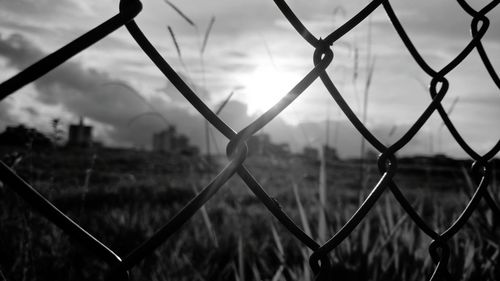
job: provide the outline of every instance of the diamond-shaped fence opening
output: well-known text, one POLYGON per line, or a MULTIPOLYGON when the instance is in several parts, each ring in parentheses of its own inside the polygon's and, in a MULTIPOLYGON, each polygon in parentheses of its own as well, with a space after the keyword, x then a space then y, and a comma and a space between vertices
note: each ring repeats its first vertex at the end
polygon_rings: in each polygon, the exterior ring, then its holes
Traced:
MULTIPOLYGON (((274 1, 284 17, 310 47, 314 66, 288 93, 271 108, 241 130, 235 131, 215 113, 170 65, 150 42, 134 19, 141 12, 142 4, 136 0, 121 0, 118 14, 0 84, 0 101, 63 64, 69 59, 124 25, 131 37, 157 68, 201 115, 229 141, 227 148, 227 163, 222 167, 212 164, 217 171, 202 179, 206 184, 198 191, 192 177, 202 177, 191 170, 180 174, 192 190, 170 188, 169 192, 150 194, 148 188, 140 185, 127 189, 111 189, 102 199, 87 200, 99 208, 98 212, 89 210, 86 216, 109 216, 107 223, 119 225, 118 229, 94 226, 76 211, 87 212, 85 204, 77 208, 79 194, 63 194, 67 200, 50 199, 38 192, 35 184, 15 171, 15 162, 0 162, 1 193, 9 204, 11 213, 1 214, 2 228, 15 230, 29 238, 16 240, 22 244, 0 249, 0 279, 70 278, 92 280, 104 278, 114 280, 143 279, 181 280, 181 276, 190 276, 194 279, 241 280, 246 278, 273 280, 420 280, 423 276, 429 280, 500 279, 498 232, 499 209, 497 191, 492 189, 493 172, 492 161, 500 149, 500 140, 485 155, 477 153, 460 134, 441 103, 450 90, 449 74, 474 53, 478 54, 492 80, 500 89, 500 80, 482 43, 490 22, 489 15, 499 2, 494 0, 478 10, 461 0, 457 3, 470 18, 471 37, 463 49, 441 69, 431 67, 413 43, 388 0, 374 0, 322 39, 312 33, 283 0, 274 1), (318 221, 308 221, 303 206, 313 199, 303 197, 294 179, 278 179, 291 187, 284 191, 295 207, 293 215, 265 190, 272 182, 258 182, 253 171, 247 167, 250 138, 262 129, 308 89, 314 81, 318 81, 360 134, 379 154, 371 176, 378 175, 354 210, 339 199, 322 195, 314 210, 319 214, 318 221), (429 76, 429 93, 431 100, 411 126, 397 141, 387 146, 375 135, 349 105, 326 69, 335 60, 334 50, 340 39, 369 17, 376 8, 385 10, 389 21, 418 66, 429 76), (467 202, 450 225, 437 228, 428 212, 429 198, 418 201, 409 198, 395 179, 402 169, 396 154, 408 145, 436 111, 457 143, 473 163, 469 171, 460 170, 469 180, 469 196, 459 199, 467 202), (237 180, 256 197, 234 193, 228 202, 230 213, 220 211, 215 203, 209 220, 204 206, 220 193, 223 185, 234 185, 237 180), (111 206, 124 200, 137 201, 147 197, 148 206, 133 202, 128 216, 114 212, 111 206), (212 221, 223 221, 240 235, 218 237, 213 231, 212 221), (273 245, 254 245, 245 248, 244 234, 261 236, 264 231, 273 245), (256 218, 261 233, 254 233, 237 222, 256 218), (199 220, 209 231, 204 234, 183 225, 192 220, 199 220), (325 230, 311 231, 311 224, 325 225, 328 221, 334 234, 323 238, 325 230), (346 209, 331 213, 325 205, 330 200, 346 209), (294 251, 284 247, 286 239, 299 246, 294 251), (7 251, 21 249, 14 260, 9 260, 7 251), (466 224, 476 214, 475 222, 483 228, 470 227, 466 224), (257 212, 250 212, 246 208, 255 208, 251 200, 260 202, 257 212), (79 217, 79 224, 64 213, 69 209, 72 217, 79 217), (148 218, 139 216, 139 212, 156 214, 148 218), (418 248, 423 242, 428 246, 428 253, 418 248), (208 267, 214 276, 202 276, 208 267), (44 248, 43 254, 33 253, 35 248, 44 248), (373 271, 367 271, 367 264, 376 264, 373 271), (46 273, 43 267, 62 270, 46 273), (50 234, 36 236, 40 228, 50 234), (63 251, 71 261, 55 254, 63 251), (81 225, 87 225, 92 230, 88 233, 81 225), (272 258, 258 259, 262 253, 272 258), (27 263, 37 270, 25 269, 27 263), (61 275, 70 266, 69 275, 61 275), (132 226, 138 231, 124 231, 132 226), (27 212, 28 206, 38 212, 27 212), (133 241, 131 246, 120 241, 133 241), (273 259, 274 265, 265 264, 273 259), (2 274, 13 271, 13 275, 2 274)), ((321 160, 319 182, 325 180, 325 162, 321 160)), ((91 197, 96 195, 88 191, 84 196, 91 197)), ((86 172, 98 174, 98 168, 86 172)), ((440 216, 446 216, 446 210, 441 209, 440 216)), ((167 2, 189 21, 174 5, 167 2)), ((2 245, 9 245, 9 241, 2 241, 2 245)))

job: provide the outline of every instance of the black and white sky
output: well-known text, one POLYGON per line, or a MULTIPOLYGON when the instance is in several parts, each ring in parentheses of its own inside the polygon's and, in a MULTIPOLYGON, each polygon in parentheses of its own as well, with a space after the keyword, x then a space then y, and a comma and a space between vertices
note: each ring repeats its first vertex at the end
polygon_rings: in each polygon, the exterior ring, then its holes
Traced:
MULTIPOLYGON (((190 24, 163 0, 143 1, 144 9, 135 20, 164 57, 182 76, 208 105, 215 110, 230 93, 235 92, 220 116, 235 130, 242 129, 288 91, 313 68, 312 57, 314 50, 293 28, 271 0, 182 0, 171 0, 195 25, 190 24), (215 20, 204 53, 200 55, 204 34, 213 16, 215 20), (167 27, 173 30, 181 52, 181 61, 167 27)), ((164 129, 167 123, 174 125, 194 143, 204 149, 204 121, 144 55, 125 29, 121 28, 40 79, 20 90, 0 103, 0 128, 21 123, 48 132, 53 118, 60 118, 65 125, 76 122, 82 116, 95 127, 95 137, 107 145, 146 147, 150 146, 152 133, 164 129), (148 112, 160 112, 164 119, 148 112)), ((383 9, 379 7, 370 17, 333 45, 335 56, 328 73, 354 111, 361 116, 369 52, 376 62, 368 96, 367 125, 386 145, 396 141, 424 110, 431 100, 427 88, 430 78, 414 61, 399 38, 383 9)), ((0 82, 5 80, 116 14, 119 1, 41 0, 0 0, 0 82)), ((328 131, 330 145, 336 146, 341 156, 348 157, 359 155, 360 137, 318 80, 296 100, 296 101, 263 130, 276 142, 288 142, 295 151, 306 145, 318 146, 325 142, 328 131), (330 129, 326 130, 327 119, 330 129)), ((481 153, 489 149, 500 137, 500 91, 488 75, 475 50, 460 66, 449 74, 450 88, 442 103, 446 109, 453 107, 450 117, 466 140, 481 153)), ((419 51, 433 68, 441 69, 471 41, 470 27, 471 17, 453 0, 431 1, 392 0, 392 5, 419 51)), ((369 1, 288 0, 288 4, 317 38, 326 36, 364 7, 369 1)), ((403 150, 402 154, 420 154, 443 153, 460 158, 464 155, 435 113, 414 140, 403 150)), ((487 14, 491 22, 483 43, 495 68, 500 70, 500 7, 487 14)), ((224 152, 225 139, 213 129, 212 151, 224 152)), ((488 1, 471 1, 475 8, 479 8, 488 1)))

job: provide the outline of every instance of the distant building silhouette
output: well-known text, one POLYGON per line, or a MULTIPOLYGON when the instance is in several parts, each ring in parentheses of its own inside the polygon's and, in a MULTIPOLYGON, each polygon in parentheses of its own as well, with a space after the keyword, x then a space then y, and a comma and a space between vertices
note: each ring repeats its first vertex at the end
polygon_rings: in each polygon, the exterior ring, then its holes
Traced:
POLYGON ((267 134, 257 134, 259 135, 255 135, 251 136, 247 142, 248 148, 248 154, 251 155, 262 155, 266 154, 266 146, 269 146, 271 142, 270 140, 270 136, 267 134))
POLYGON ((71 124, 69 127, 69 134, 68 139, 67 146, 74 147, 88 147, 92 146, 92 127, 90 126, 84 125, 84 121, 82 116, 79 122, 79 124, 71 124))
POLYGON ((310 146, 305 146, 303 149, 303 153, 302 153, 305 158, 312 160, 318 160, 319 158, 319 153, 318 149, 310 146))
POLYGON ((260 134, 252 136, 247 142, 248 148, 248 154, 251 155, 272 156, 281 157, 285 157, 290 155, 290 149, 289 144, 285 143, 280 144, 276 144, 272 143, 268 134, 260 134))
POLYGON ((333 147, 328 146, 330 145, 323 145, 323 150, 324 156, 326 161, 331 161, 338 160, 339 158, 337 152, 337 150, 333 147))
POLYGON ((167 152, 171 153, 182 154, 197 155, 199 152, 198 148, 189 144, 189 140, 186 136, 177 134, 175 126, 169 126, 168 128, 162 131, 158 132, 153 135, 153 151, 160 152, 167 152))
POLYGON ((21 125, 14 127, 9 125, 4 132, 0 134, 0 145, 5 146, 20 146, 36 148, 43 148, 52 146, 51 140, 42 133, 32 128, 28 128, 23 125, 21 125))
MULTIPOLYGON (((332 161, 339 160, 339 158, 337 152, 335 148, 328 145, 322 145, 320 148, 322 154, 326 161, 332 161)), ((319 160, 320 158, 320 149, 309 146, 305 146, 303 149, 302 156, 308 159, 313 160, 319 160)))

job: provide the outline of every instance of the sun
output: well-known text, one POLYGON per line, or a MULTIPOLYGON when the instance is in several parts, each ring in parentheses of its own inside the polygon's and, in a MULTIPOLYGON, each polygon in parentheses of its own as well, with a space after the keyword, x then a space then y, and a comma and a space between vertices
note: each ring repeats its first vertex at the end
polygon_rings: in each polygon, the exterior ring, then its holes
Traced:
POLYGON ((248 114, 262 113, 266 111, 274 105, 291 90, 297 81, 297 77, 290 72, 280 70, 275 67, 266 65, 263 65, 258 67, 244 79, 244 85, 246 96, 246 101, 248 108, 248 114))

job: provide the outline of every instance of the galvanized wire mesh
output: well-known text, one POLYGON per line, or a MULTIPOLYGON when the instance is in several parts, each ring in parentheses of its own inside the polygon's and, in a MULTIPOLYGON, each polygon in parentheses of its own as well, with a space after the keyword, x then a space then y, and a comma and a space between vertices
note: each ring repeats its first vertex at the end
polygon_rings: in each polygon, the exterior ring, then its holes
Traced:
POLYGON ((329 280, 332 266, 328 255, 361 223, 385 190, 389 189, 401 206, 422 232, 432 239, 428 249, 436 268, 429 280, 450 280, 451 276, 447 268, 450 255, 450 250, 447 242, 457 234, 478 207, 480 201, 484 199, 495 215, 495 220, 499 219, 500 209, 487 188, 492 177, 491 159, 500 151, 500 141, 485 154, 480 155, 463 139, 441 104, 449 89, 447 75, 464 61, 473 51, 477 51, 492 80, 500 89, 500 80, 481 42, 489 27, 488 13, 498 5, 500 1, 493 1, 476 11, 464 0, 457 0, 458 4, 471 18, 471 39, 463 50, 441 69, 433 69, 421 55, 410 39, 388 0, 375 0, 366 5, 360 12, 322 39, 311 33, 283 0, 274 0, 275 4, 298 33, 312 48, 314 67, 292 90, 270 109, 237 133, 211 110, 162 57, 134 21, 134 17, 140 13, 143 5, 137 0, 122 0, 117 15, 62 48, 40 60, 0 85, 0 101, 24 86, 36 80, 76 54, 107 36, 121 26, 125 25, 131 36, 152 61, 199 113, 229 140, 227 147, 228 164, 190 201, 169 221, 140 246, 125 256, 119 256, 60 211, 4 163, 0 162, 0 180, 15 191, 27 202, 68 235, 89 249, 112 268, 108 274, 111 280, 129 280, 128 271, 167 240, 209 200, 218 192, 222 185, 235 175, 241 177, 247 186, 264 205, 299 242, 312 250, 310 265, 316 280, 329 280), (275 200, 270 197, 245 166, 247 151, 246 141, 278 115, 308 88, 319 77, 324 87, 357 130, 379 152, 378 165, 380 177, 368 196, 344 226, 324 244, 320 244, 307 234, 283 211, 275 200), (368 17, 380 5, 385 10, 397 33, 418 65, 430 78, 429 93, 432 100, 406 133, 390 146, 384 145, 363 123, 346 102, 325 69, 334 61, 333 47, 335 43, 368 17), (421 129, 436 110, 457 143, 474 162, 471 169, 477 187, 464 210, 448 229, 441 233, 435 231, 412 206, 393 180, 398 171, 398 160, 395 154, 406 146, 421 129))

